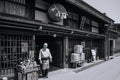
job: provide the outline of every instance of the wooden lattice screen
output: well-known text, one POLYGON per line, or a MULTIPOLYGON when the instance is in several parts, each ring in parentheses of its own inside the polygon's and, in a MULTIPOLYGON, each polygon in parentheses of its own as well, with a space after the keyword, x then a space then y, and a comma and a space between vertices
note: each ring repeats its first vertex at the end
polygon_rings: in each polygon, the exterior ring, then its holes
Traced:
POLYGON ((10 34, 0 34, 0 77, 5 76, 14 76, 14 69, 17 64, 22 60, 26 59, 28 56, 29 51, 32 47, 32 36, 30 35, 26 35, 10 34), (22 44, 27 43, 24 45, 22 44))

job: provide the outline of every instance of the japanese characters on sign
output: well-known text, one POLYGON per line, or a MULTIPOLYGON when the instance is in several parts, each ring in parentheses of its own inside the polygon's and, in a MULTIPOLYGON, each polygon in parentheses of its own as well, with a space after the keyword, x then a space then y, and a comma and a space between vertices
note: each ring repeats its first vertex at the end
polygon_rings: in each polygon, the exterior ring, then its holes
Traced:
POLYGON ((48 10, 48 13, 49 17, 52 21, 59 22, 62 20, 67 18, 67 12, 65 8, 60 4, 54 4, 51 6, 50 7, 48 10))

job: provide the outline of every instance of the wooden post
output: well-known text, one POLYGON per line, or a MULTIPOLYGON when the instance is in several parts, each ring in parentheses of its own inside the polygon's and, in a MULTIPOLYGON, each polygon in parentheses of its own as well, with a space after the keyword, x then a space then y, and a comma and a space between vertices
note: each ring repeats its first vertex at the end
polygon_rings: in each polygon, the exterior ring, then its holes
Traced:
POLYGON ((108 33, 108 39, 107 44, 108 42, 107 46, 108 52, 107 50, 108 57, 107 57, 109 61, 110 51, 110 33, 108 33))
POLYGON ((63 57, 64 64, 64 68, 68 68, 68 64, 69 66, 68 61, 68 56, 69 58, 68 51, 68 37, 66 37, 68 36, 64 37, 64 59, 63 57))
POLYGON ((104 42, 104 59, 107 60, 107 51, 108 53, 107 46, 107 37, 106 35, 104 42))
POLYGON ((32 49, 34 52, 34 54, 33 54, 35 58, 35 35, 33 35, 32 38, 32 49))
POLYGON ((110 39, 109 41, 110 35, 109 30, 107 30, 107 33, 105 39, 105 59, 108 60, 110 55, 110 39))

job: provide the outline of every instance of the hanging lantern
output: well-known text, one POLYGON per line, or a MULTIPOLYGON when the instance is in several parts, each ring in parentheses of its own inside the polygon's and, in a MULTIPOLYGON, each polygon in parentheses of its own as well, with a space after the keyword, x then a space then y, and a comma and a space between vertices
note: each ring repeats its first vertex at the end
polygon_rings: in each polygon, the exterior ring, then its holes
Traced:
POLYGON ((53 34, 54 39, 56 36, 57 38, 57 34, 53 34))
POLYGON ((48 10, 48 15, 51 20, 55 22, 60 22, 62 20, 67 18, 67 12, 65 8, 63 8, 65 7, 60 4, 54 4, 51 6, 50 7, 48 10))

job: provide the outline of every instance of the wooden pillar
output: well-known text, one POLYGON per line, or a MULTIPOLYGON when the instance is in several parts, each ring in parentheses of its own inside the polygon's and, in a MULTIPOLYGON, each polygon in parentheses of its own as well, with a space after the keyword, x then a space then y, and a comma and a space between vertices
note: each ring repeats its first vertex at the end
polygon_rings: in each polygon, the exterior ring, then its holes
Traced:
POLYGON ((108 49, 107 54, 108 54, 107 57, 109 60, 110 52, 110 39, 108 37, 108 41, 107 48, 108 49))
POLYGON ((35 35, 33 35, 32 38, 32 50, 35 50, 35 35))
POLYGON ((107 46, 107 37, 105 37, 104 44, 104 59, 107 60, 107 51, 108 53, 107 46))
POLYGON ((33 35, 32 38, 32 48, 34 56, 35 58, 35 35, 33 35))
POLYGON ((106 60, 108 60, 110 55, 110 43, 109 34, 107 34, 105 38, 104 47, 105 51, 105 55, 104 56, 106 60))
POLYGON ((69 56, 68 51, 68 43, 69 45, 68 40, 68 36, 64 37, 64 59, 63 57, 64 61, 63 59, 64 63, 64 68, 68 68, 68 64, 69 66, 68 62, 69 64, 68 59, 69 56))

